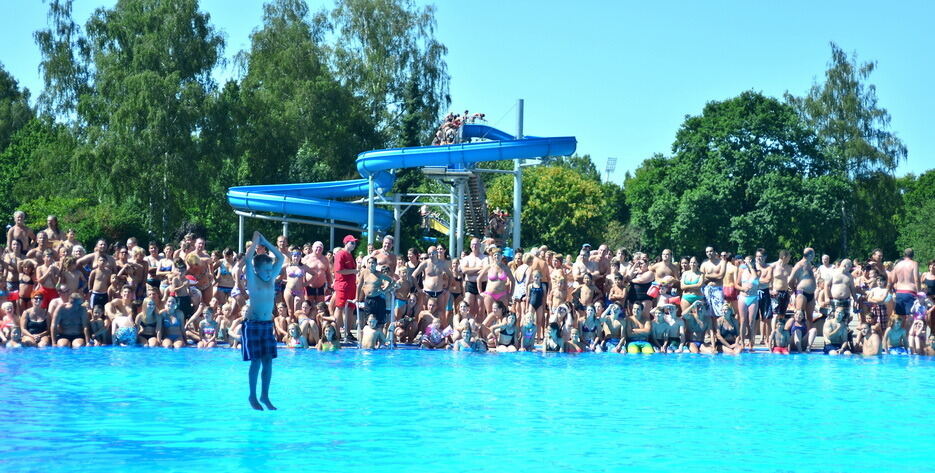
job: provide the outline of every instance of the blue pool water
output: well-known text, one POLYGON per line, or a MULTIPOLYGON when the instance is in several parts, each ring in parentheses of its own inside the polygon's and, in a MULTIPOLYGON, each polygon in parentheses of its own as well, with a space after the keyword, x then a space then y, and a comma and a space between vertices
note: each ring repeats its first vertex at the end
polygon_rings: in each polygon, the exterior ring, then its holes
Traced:
POLYGON ((610 355, 474 354, 410 350, 330 353, 282 351, 274 366, 272 398, 279 412, 256 412, 247 408, 246 366, 234 351, 93 348, 73 351, 57 349, 0 351, 0 471, 244 471, 587 471, 627 470, 712 471, 933 471, 931 448, 935 443, 932 408, 935 360, 904 357, 865 359, 854 357, 745 355, 740 357, 685 355, 610 355))

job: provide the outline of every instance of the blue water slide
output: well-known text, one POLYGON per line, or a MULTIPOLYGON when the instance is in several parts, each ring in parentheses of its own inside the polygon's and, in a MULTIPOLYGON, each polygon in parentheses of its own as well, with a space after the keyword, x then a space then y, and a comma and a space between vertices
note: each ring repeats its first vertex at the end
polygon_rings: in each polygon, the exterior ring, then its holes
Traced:
MULTIPOLYGON (((373 178, 376 192, 385 194, 391 191, 395 178, 393 170, 406 168, 429 167, 446 167, 450 169, 469 169, 479 162, 486 161, 524 159, 553 156, 566 156, 574 153, 577 143, 575 137, 554 137, 550 138, 528 137, 517 140, 514 136, 486 125, 466 124, 460 128, 464 142, 451 145, 385 149, 359 153, 356 162, 357 170, 364 179, 328 182, 243 186, 233 187, 228 190, 227 197, 229 203, 234 209, 247 212, 264 212, 351 223, 365 228, 368 220, 368 207, 364 205, 332 200, 369 196, 369 178, 373 178), (472 138, 481 138, 488 140, 468 142, 472 138)), ((374 224, 379 229, 385 229, 393 225, 393 213, 383 209, 375 209, 374 224)))

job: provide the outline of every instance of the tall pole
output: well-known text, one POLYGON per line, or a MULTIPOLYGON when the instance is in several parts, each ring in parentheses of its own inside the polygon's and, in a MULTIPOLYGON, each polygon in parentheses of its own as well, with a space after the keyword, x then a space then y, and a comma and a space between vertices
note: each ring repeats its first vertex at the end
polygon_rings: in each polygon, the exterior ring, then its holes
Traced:
POLYGON ((289 224, 287 221, 283 221, 282 224, 282 235, 287 238, 288 238, 288 232, 289 224))
POLYGON ((448 224, 449 230, 449 239, 448 250, 449 260, 454 257, 452 256, 456 243, 456 224, 457 220, 456 199, 456 184, 453 182, 450 189, 449 218, 448 224))
POLYGON ((238 214, 238 252, 244 252, 244 216, 238 214))
MULTIPOLYGON (((395 205, 393 207, 395 225, 394 232, 394 253, 399 254, 400 242, 400 221, 401 217, 400 212, 400 207, 395 205)), ((395 308, 393 310, 395 313, 395 308)))
MULTIPOLYGON (((512 245, 514 249, 521 247, 521 225, 520 221, 522 192, 522 169, 520 161, 518 159, 514 161, 514 181, 513 204, 513 226, 512 245)), ((517 129, 516 140, 523 139, 524 99, 518 99, 518 106, 517 129)))
POLYGON ((369 183, 368 190, 368 214, 367 237, 368 245, 372 245, 374 241, 374 202, 375 194, 373 173, 368 178, 369 183))
POLYGON ((329 229, 329 235, 330 239, 329 242, 329 246, 326 250, 326 252, 332 250, 335 246, 335 229, 333 225, 335 222, 334 218, 329 220, 329 221, 332 225, 329 229))
POLYGON ((458 197, 457 208, 457 236, 456 243, 457 247, 456 250, 452 250, 455 257, 460 258, 461 252, 463 251, 464 241, 464 219, 465 207, 464 203, 465 197, 465 180, 459 180, 457 190, 458 197))

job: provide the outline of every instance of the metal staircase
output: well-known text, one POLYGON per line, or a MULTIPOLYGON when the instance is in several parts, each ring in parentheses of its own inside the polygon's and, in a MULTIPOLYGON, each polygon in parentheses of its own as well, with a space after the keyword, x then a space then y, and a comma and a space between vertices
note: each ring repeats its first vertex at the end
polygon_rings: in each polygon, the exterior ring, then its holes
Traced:
POLYGON ((466 185, 464 214, 465 220, 465 234, 483 238, 488 218, 484 183, 476 173, 472 173, 468 179, 466 185))

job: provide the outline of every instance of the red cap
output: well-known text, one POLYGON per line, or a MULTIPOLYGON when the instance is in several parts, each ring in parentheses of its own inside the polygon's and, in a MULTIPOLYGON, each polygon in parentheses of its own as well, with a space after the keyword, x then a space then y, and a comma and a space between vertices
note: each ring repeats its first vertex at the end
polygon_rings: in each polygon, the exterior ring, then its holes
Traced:
POLYGON ((354 242, 358 241, 359 240, 352 235, 346 235, 343 240, 343 243, 346 244, 353 241, 354 242))

